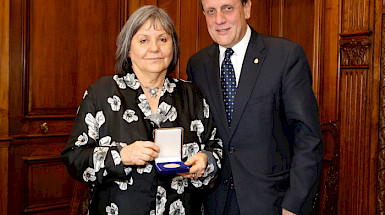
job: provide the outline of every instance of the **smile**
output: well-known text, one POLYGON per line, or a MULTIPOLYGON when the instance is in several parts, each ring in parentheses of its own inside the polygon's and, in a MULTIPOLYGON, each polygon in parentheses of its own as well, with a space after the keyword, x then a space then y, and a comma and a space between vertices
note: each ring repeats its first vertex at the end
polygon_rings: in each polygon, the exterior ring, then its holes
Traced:
POLYGON ((229 30, 231 28, 226 28, 228 29, 218 29, 215 31, 220 32, 225 32, 229 30))

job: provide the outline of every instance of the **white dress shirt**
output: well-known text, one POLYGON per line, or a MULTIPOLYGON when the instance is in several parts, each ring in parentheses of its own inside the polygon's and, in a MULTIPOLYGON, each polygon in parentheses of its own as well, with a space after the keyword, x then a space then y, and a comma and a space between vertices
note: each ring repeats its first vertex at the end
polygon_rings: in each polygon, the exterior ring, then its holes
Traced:
MULTIPOLYGON (((235 71, 236 85, 237 87, 239 82, 239 81, 243 62, 247 47, 251 37, 251 30, 249 26, 248 26, 245 34, 241 41, 240 41, 235 45, 231 48, 234 52, 231 57, 231 61, 233 65, 235 71)), ((221 69, 222 63, 225 57, 225 54, 226 48, 220 45, 219 46, 219 52, 220 50, 219 59, 219 66, 221 72, 221 69)))

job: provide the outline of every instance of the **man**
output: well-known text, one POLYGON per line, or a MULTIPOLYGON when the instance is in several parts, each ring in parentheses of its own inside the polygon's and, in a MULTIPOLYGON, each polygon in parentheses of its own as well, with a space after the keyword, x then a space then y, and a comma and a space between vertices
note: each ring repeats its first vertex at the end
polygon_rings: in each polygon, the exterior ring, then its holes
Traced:
POLYGON ((219 182, 209 194, 205 206, 205 213, 210 214, 309 214, 312 210, 312 204, 320 175, 323 150, 317 104, 311 86, 311 72, 303 50, 299 45, 285 39, 258 34, 247 24, 251 11, 251 0, 201 0, 200 3, 206 19, 208 31, 215 43, 198 52, 190 58, 187 67, 188 78, 198 85, 205 93, 218 129, 218 135, 223 140, 224 158, 222 171, 219 182))

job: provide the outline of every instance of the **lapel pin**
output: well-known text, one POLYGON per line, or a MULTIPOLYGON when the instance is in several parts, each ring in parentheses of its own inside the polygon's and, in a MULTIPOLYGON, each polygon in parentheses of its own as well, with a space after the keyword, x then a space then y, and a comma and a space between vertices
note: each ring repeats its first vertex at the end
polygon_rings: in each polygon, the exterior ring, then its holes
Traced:
POLYGON ((259 59, 257 58, 254 59, 254 64, 258 64, 259 63, 259 59))

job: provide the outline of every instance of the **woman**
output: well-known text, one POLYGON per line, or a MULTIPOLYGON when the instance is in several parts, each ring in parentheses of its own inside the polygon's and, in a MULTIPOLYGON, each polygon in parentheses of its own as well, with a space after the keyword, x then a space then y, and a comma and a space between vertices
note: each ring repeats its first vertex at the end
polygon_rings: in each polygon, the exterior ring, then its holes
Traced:
POLYGON ((173 70, 177 64, 179 48, 175 29, 171 20, 163 10, 155 6, 144 6, 136 11, 129 19, 121 31, 117 41, 117 58, 116 69, 119 74, 111 77, 103 77, 88 88, 83 97, 68 144, 61 154, 72 176, 77 179, 91 184, 91 198, 89 214, 193 214, 201 209, 193 206, 198 198, 191 199, 191 194, 212 183, 219 167, 222 154, 222 141, 216 138, 216 130, 209 112, 209 108, 200 90, 190 84, 180 80, 172 79, 167 73, 173 70), (153 142, 153 129, 161 127, 184 127, 183 160, 190 168, 190 172, 178 175, 160 175, 154 167, 154 161, 161 149, 153 142))

